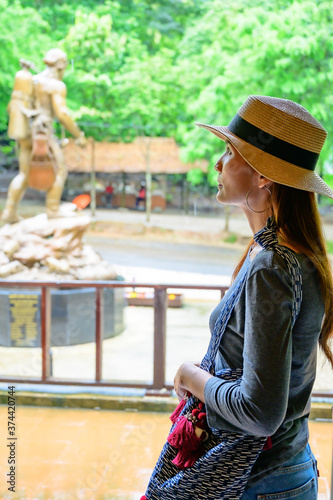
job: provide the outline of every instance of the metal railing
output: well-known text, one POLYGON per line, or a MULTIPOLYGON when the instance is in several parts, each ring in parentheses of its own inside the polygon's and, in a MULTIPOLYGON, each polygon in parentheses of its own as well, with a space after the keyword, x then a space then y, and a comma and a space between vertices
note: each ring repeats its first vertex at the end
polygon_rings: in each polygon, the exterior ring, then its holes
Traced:
POLYGON ((12 281, 0 280, 0 288, 22 288, 26 289, 37 288, 41 290, 41 337, 42 359, 42 371, 41 378, 23 377, 0 377, 0 382, 52 384, 121 387, 146 389, 147 394, 169 394, 172 386, 166 383, 165 377, 166 365, 166 341, 167 329, 166 325, 168 301, 167 289, 218 290, 223 296, 228 287, 216 286, 168 284, 132 283, 120 281, 83 281, 49 282, 12 281), (154 313, 153 356, 153 380, 147 383, 114 381, 107 381, 102 379, 103 339, 103 290, 109 288, 120 288, 133 290, 139 288, 154 289, 154 299, 153 303, 154 313), (95 381, 58 379, 51 376, 50 356, 51 338, 51 289, 72 289, 95 288, 95 381))
MULTIPOLYGON (((0 288, 39 288, 41 292, 41 332, 42 366, 41 378, 23 377, 6 377, 0 376, 0 382, 49 384, 121 387, 146 389, 147 394, 153 395, 160 394, 168 395, 173 387, 165 381, 166 363, 167 312, 168 304, 168 289, 177 290, 213 290, 220 291, 222 298, 228 287, 223 286, 171 284, 131 283, 120 281, 74 281, 58 282, 14 281, 0 280, 0 288), (102 377, 103 341, 103 289, 114 288, 132 289, 135 288, 154 289, 154 300, 153 304, 154 312, 153 359, 153 380, 147 383, 114 381, 105 381, 102 377), (95 381, 58 379, 51 376, 50 356, 51 338, 51 289, 60 289, 68 289, 95 288, 95 342, 96 346, 95 357, 95 381)), ((333 391, 326 392, 313 392, 312 397, 333 397, 333 391)))

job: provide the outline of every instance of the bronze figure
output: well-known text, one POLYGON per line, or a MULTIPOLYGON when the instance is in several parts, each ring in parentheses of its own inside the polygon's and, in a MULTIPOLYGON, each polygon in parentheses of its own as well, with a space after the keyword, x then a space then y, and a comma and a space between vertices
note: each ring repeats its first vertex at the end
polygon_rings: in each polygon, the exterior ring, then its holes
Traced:
POLYGON ((78 146, 85 146, 86 140, 84 134, 70 117, 66 104, 66 86, 62 80, 68 61, 65 53, 59 49, 52 49, 45 55, 44 62, 47 66, 44 71, 34 76, 28 70, 33 66, 28 61, 20 60, 22 69, 16 74, 12 96, 8 106, 9 118, 8 136, 17 141, 19 152, 19 173, 12 181, 9 187, 5 209, 1 217, 5 222, 14 223, 20 220, 17 210, 18 205, 28 186, 46 192, 46 209, 48 217, 59 217, 73 215, 72 211, 64 210, 60 205, 60 201, 67 175, 67 171, 60 144, 54 133, 53 122, 56 117, 68 132, 76 138, 78 146))

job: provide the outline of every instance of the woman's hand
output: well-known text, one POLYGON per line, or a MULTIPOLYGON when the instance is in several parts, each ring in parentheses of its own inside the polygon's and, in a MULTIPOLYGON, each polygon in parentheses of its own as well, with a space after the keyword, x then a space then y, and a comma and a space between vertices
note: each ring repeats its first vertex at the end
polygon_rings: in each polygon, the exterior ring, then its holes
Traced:
POLYGON ((206 383, 208 379, 212 377, 208 372, 199 368, 198 364, 191 362, 184 362, 179 368, 175 376, 174 381, 174 389, 180 401, 183 398, 187 391, 188 391, 195 396, 201 401, 204 402, 204 388, 206 383))
POLYGON ((183 377, 184 373, 186 373, 186 365, 190 365, 188 364, 194 365, 194 364, 187 362, 188 363, 184 362, 179 368, 174 378, 174 388, 179 400, 183 399, 183 398, 186 393, 188 389, 184 386, 183 377))

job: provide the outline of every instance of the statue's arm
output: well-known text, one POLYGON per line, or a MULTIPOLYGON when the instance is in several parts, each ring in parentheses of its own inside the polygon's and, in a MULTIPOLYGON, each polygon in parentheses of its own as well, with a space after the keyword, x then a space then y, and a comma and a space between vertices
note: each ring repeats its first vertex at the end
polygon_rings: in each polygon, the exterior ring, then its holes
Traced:
POLYGON ((70 134, 77 138, 82 137, 83 133, 72 119, 69 114, 68 109, 66 105, 66 95, 67 91, 65 85, 63 84, 60 89, 58 89, 52 93, 52 101, 53 109, 54 113, 57 118, 63 125, 70 134))

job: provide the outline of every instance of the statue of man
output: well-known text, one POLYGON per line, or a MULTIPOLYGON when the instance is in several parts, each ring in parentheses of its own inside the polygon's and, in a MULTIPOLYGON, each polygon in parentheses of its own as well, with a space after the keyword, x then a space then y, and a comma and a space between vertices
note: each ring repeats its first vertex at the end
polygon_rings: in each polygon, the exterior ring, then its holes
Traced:
POLYGON ((13 93, 8 108, 10 118, 8 132, 9 137, 16 139, 19 149, 19 173, 12 181, 9 187, 5 209, 1 217, 5 222, 14 223, 20 220, 17 211, 18 205, 28 186, 46 191, 46 208, 48 217, 60 217, 68 215, 72 215, 72 211, 66 211, 59 205, 67 175, 67 171, 59 141, 54 134, 53 123, 54 118, 58 119, 68 132, 76 138, 78 146, 85 146, 86 140, 84 134, 70 117, 66 104, 66 87, 62 80, 68 61, 65 53, 59 49, 51 49, 45 56, 44 61, 47 67, 43 72, 32 77, 27 65, 16 75, 13 93))

